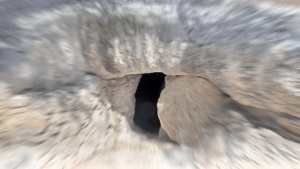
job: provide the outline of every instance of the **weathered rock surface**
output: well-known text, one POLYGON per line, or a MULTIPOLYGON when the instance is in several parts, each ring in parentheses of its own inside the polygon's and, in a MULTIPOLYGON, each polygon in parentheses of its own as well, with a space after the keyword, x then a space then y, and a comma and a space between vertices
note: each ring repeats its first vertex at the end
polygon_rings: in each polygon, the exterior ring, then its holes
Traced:
POLYGON ((202 135, 201 139, 198 143, 198 147, 196 147, 196 156, 198 168, 248 168, 293 168, 295 169, 299 167, 299 160, 300 155, 299 150, 299 144, 285 139, 271 131, 263 128, 256 128, 240 114, 242 110, 235 106, 231 101, 224 105, 224 111, 222 112, 232 119, 227 123, 219 124, 217 123, 205 131, 204 135, 202 135))
POLYGON ((199 77, 179 76, 167 76, 165 79, 165 87, 160 96, 158 104, 158 115, 161 122, 161 127, 167 134, 171 139, 179 143, 184 144, 188 144, 193 145, 198 143, 205 129, 207 129, 213 122, 218 114, 216 113, 222 109, 223 103, 225 103, 223 94, 217 88, 211 84, 206 80, 199 77))
MULTIPOLYGON (((111 1, 29 0, 16 1, 2 0, 0 6, 0 151, 0 165, 0 169, 50 169, 71 168, 91 157, 107 160, 105 164, 113 163, 118 159, 124 159, 124 165, 115 164, 115 168, 129 167, 133 169, 142 166, 154 167, 156 163, 163 161, 161 168, 203 168, 240 168, 246 166, 257 168, 299 168, 299 144, 292 141, 299 141, 300 95, 300 7, 250 3, 243 1, 219 0, 197 0, 189 1, 171 0, 159 1, 115 0, 111 1), (206 128, 196 147, 183 151, 180 146, 154 140, 140 139, 138 135, 133 134, 131 129, 134 107, 134 93, 141 73, 162 72, 167 75, 198 76, 205 78, 219 90, 227 94, 243 108, 237 111, 231 111, 230 106, 223 109, 235 121, 227 124, 217 123, 206 128), (130 156, 146 155, 150 160, 140 161, 130 158, 119 158, 118 153, 131 152, 130 156), (180 163, 168 162, 168 156, 179 154, 180 163), (254 124, 268 129, 252 127, 254 124), (141 153, 141 149, 146 149, 145 154, 141 153), (247 119, 238 115, 243 114, 247 119)), ((90 167, 98 168, 96 163, 90 167)))

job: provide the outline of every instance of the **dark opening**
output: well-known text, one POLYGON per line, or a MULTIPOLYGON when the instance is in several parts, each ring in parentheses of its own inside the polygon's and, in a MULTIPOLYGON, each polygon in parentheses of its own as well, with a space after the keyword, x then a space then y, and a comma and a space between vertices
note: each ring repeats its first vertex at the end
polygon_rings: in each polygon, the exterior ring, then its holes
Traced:
POLYGON ((152 73, 148 74, 143 74, 138 85, 137 92, 136 90, 135 96, 136 100, 135 105, 135 109, 134 122, 136 126, 137 126, 144 131, 152 133, 158 133, 160 128, 160 122, 157 113, 157 103, 161 92, 164 87, 164 82, 165 74, 161 73, 152 73))

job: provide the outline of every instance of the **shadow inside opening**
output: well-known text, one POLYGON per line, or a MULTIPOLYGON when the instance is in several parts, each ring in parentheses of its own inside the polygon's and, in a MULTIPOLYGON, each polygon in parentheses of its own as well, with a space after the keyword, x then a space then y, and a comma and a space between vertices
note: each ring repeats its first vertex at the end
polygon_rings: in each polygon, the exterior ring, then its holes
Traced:
POLYGON ((160 96, 160 94, 164 87, 164 84, 165 74, 161 73, 151 73, 147 74, 143 74, 138 85, 135 95, 136 101, 135 100, 135 105, 134 124, 139 127, 143 131, 155 134, 158 134, 161 125, 158 117, 157 110, 157 103, 160 96))

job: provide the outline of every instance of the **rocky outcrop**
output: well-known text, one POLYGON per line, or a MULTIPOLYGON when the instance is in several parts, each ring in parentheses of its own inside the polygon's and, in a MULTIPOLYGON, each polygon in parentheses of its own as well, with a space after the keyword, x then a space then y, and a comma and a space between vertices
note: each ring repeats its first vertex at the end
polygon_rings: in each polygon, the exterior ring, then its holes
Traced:
MULTIPOLYGON (((90 162, 82 163, 89 158, 98 158, 104 168, 123 168, 125 164, 129 168, 139 168, 143 166, 162 168, 238 168, 245 166, 256 168, 297 168, 299 164, 299 143, 300 83, 300 59, 299 55, 300 27, 300 9, 295 6, 284 6, 280 5, 228 0, 208 0, 190 1, 170 0, 160 1, 116 0, 98 1, 94 0, 80 1, 58 0, 26 0, 22 1, 0 1, 0 160, 0 169, 25 168, 35 169, 72 168, 77 164, 85 166, 90 162), (202 94, 214 100, 198 100, 198 102, 186 102, 183 106, 194 106, 202 110, 205 114, 196 114, 197 110, 188 111, 180 107, 184 113, 180 114, 175 110, 160 106, 161 110, 160 114, 165 132, 173 139, 186 144, 186 138, 178 138, 166 114, 175 112, 174 117, 180 124, 180 131, 192 130, 199 139, 191 145, 177 145, 156 139, 152 140, 133 132, 134 95, 141 73, 162 72, 169 76, 188 76, 183 78, 197 79, 194 85, 187 86, 186 91, 197 98, 202 94), (229 122, 216 120, 207 126, 201 116, 215 111, 222 114, 229 122), (220 93, 226 94, 231 100, 222 104, 219 111, 210 109, 201 106, 219 105, 220 93), (211 84, 219 94, 202 91, 203 84, 211 84), (191 123, 183 125, 187 113, 193 113, 191 123), (118 159, 124 159, 124 165, 111 162, 118 159), (127 158, 121 158, 120 154, 131 153, 127 158), (143 160, 128 158, 140 155, 143 160), (187 91, 190 86, 195 92, 187 91), (202 82, 197 89, 198 80, 202 82), (162 161, 161 166, 155 164, 162 161), (200 127, 194 129, 193 125, 200 127), (203 123, 205 127, 201 129, 203 123)), ((165 95, 160 99, 169 107, 173 107, 172 102, 164 99, 169 97, 168 90, 173 90, 171 84, 165 88, 165 95)), ((184 103, 179 98, 175 98, 176 103, 184 103)), ((94 163, 90 168, 98 166, 94 163)))

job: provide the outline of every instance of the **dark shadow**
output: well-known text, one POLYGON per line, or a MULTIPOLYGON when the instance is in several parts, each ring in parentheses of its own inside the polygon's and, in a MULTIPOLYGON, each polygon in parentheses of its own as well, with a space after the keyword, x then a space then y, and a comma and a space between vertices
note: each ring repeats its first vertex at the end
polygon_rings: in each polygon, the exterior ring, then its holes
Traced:
POLYGON ((144 131, 146 132, 153 133, 158 133, 160 128, 160 122, 157 113, 157 104, 160 94, 160 93, 164 87, 164 82, 165 74, 161 73, 151 73, 149 74, 143 74, 141 78, 137 89, 135 95, 136 100, 135 105, 135 107, 134 124, 144 131))

